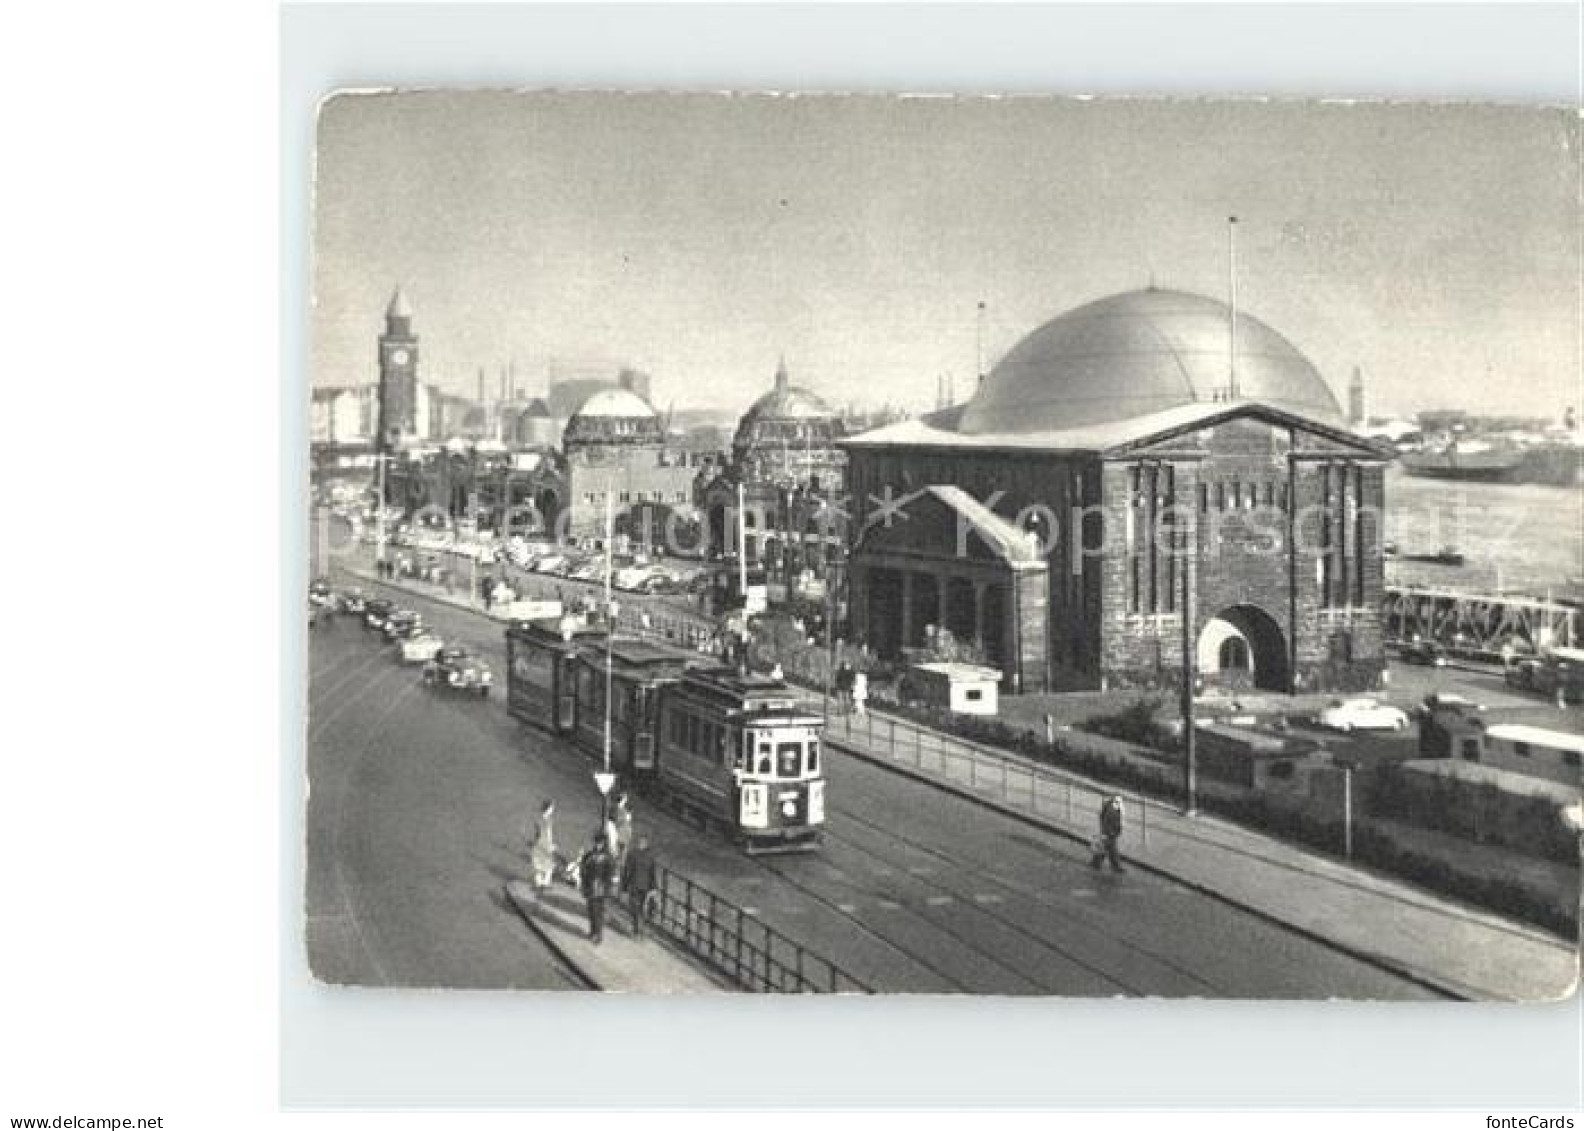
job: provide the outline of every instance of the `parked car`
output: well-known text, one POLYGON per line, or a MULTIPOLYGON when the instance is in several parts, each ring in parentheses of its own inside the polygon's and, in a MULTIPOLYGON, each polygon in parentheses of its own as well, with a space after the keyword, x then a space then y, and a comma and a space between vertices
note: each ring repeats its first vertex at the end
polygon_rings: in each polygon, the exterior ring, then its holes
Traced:
POLYGON ((335 608, 340 613, 360 616, 364 614, 368 599, 361 589, 353 588, 337 595, 335 608))
POLYGON ((396 609, 394 602, 384 598, 372 598, 365 602, 364 614, 364 623, 367 628, 375 630, 383 630, 387 619, 396 609))
POLYGON ((1405 730, 1409 724, 1408 714, 1395 707, 1370 698, 1356 698, 1345 700, 1335 700, 1319 713, 1318 720, 1321 726, 1346 733, 1356 730, 1405 730))
POLYGON ((471 692, 483 698, 489 695, 492 682, 492 676, 486 664, 463 648, 456 646, 448 646, 440 648, 435 656, 425 664, 422 675, 424 684, 471 692))
POLYGON ((1439 645, 1433 641, 1421 640, 1414 640, 1401 645, 1398 650, 1398 658, 1405 663, 1436 667, 1444 667, 1448 661, 1439 645))
POLYGON ((309 587, 309 602, 316 606, 322 606, 330 604, 333 592, 330 580, 326 577, 320 577, 313 580, 309 587))
POLYGON ((1511 687, 1524 690, 1533 690, 1535 686, 1535 675, 1541 663, 1537 658, 1516 659, 1505 666, 1504 677, 1506 684, 1511 687))
POLYGON ((399 644, 401 660, 405 663, 427 662, 433 659, 443 648, 443 643, 439 637, 429 630, 420 627, 410 635, 400 639, 399 644))

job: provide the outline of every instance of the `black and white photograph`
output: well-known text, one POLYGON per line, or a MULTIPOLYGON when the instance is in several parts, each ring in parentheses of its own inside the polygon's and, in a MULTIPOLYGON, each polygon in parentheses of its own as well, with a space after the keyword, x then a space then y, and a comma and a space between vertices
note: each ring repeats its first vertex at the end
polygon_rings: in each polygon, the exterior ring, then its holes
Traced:
POLYGON ((310 447, 305 945, 313 976, 331 986, 1272 1000, 1551 1002, 1574 993, 1578 972, 1584 681, 1584 536, 1579 519, 1578 117, 1567 109, 1359 102, 377 89, 337 91, 319 106, 312 186, 310 447))

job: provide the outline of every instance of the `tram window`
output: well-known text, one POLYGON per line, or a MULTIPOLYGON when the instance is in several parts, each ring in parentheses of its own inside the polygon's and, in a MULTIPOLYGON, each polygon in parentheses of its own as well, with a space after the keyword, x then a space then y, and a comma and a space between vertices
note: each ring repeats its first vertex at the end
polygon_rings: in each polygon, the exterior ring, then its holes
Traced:
POLYGON ((808 744, 807 763, 807 771, 811 774, 819 772, 819 741, 816 739, 811 739, 808 744))
POLYGON ((772 773, 772 755, 770 742, 762 741, 758 745, 757 768, 757 773, 767 776, 772 773))
POLYGON ((795 778, 800 775, 801 767, 802 744, 797 742, 784 743, 777 745, 777 776, 781 778, 795 778))

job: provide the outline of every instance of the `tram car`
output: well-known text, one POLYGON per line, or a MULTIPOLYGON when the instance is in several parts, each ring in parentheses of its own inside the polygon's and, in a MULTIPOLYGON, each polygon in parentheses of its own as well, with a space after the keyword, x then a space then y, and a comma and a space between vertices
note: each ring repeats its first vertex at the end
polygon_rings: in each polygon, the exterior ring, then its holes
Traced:
POLYGON ((691 809, 728 827, 750 853, 816 848, 825 819, 825 783, 821 745, 824 718, 804 706, 794 690, 781 680, 716 667, 687 670, 662 698, 659 776, 664 788, 691 809))
POLYGON ((813 849, 826 817, 821 742, 823 718, 803 705, 797 692, 782 680, 707 665, 696 653, 630 637, 606 638, 604 631, 576 621, 515 622, 507 631, 509 712, 524 722, 566 737, 596 761, 604 757, 606 664, 612 696, 610 716, 611 768, 626 785, 723 827, 751 853, 813 849))

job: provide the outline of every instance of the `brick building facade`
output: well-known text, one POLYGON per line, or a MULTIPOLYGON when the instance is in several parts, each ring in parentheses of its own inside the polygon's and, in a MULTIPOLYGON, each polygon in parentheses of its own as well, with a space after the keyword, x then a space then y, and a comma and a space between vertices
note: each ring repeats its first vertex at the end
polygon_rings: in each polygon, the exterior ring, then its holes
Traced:
POLYGON ((1204 681, 1282 690, 1374 688, 1385 666, 1381 623, 1383 470, 1387 452, 1345 429, 1336 399, 1314 367, 1274 330, 1242 313, 1233 336, 1230 310, 1212 299, 1151 289, 1103 299, 1045 324, 1008 353, 967 404, 847 440, 849 495, 858 513, 850 552, 854 633, 885 656, 921 643, 930 624, 976 644, 1014 690, 1181 685, 1185 605, 1193 617, 1186 637, 1204 681))

